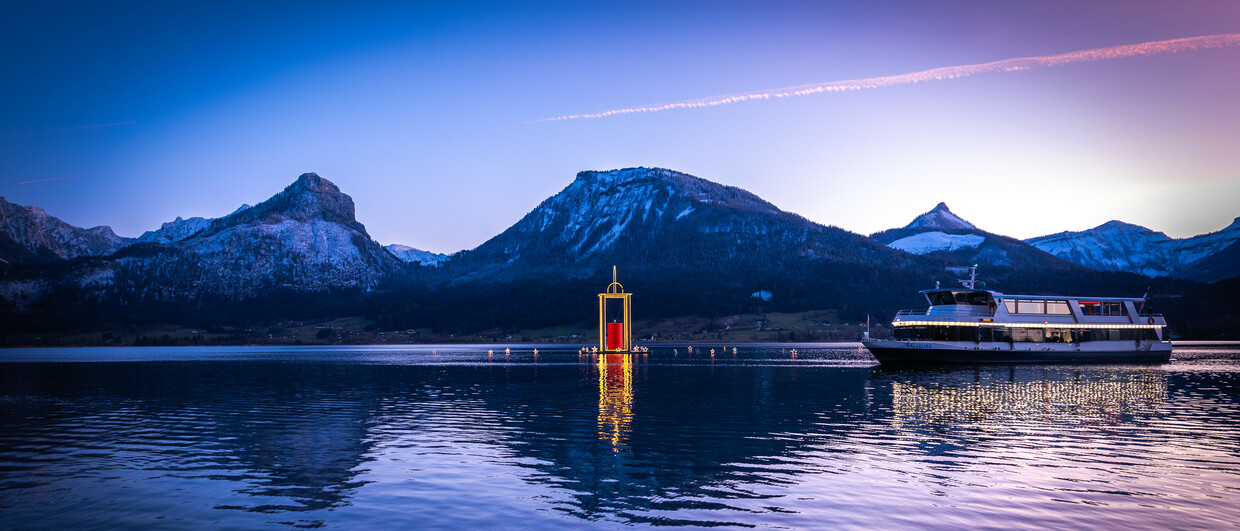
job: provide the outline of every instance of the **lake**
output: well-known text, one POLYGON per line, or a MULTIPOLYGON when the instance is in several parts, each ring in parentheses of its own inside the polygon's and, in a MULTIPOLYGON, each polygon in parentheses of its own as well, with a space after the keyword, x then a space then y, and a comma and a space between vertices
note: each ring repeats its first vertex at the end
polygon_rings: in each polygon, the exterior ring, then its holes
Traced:
POLYGON ((643 526, 721 526, 771 528, 1220 528, 1240 522, 1240 343, 1177 343, 1171 363, 1156 365, 1026 365, 887 370, 853 344, 652 346, 648 355, 601 356, 553 345, 0 349, 0 528, 500 528, 555 528, 643 526))

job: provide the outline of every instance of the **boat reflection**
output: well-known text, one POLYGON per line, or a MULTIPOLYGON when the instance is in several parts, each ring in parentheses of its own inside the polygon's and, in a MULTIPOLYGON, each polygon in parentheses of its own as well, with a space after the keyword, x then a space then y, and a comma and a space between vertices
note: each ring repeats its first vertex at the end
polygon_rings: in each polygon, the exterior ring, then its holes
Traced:
POLYGON ((939 371, 890 372, 893 423, 895 427, 914 428, 921 427, 948 428, 999 420, 1063 420, 1070 418, 1075 422, 1098 423, 1118 423, 1130 418, 1134 412, 1153 410, 1168 401, 1168 377, 1164 371, 1148 367, 1013 366, 939 371))
POLYGON ((629 354, 608 354, 599 357, 597 364, 598 372, 598 432, 600 440, 609 441, 613 450, 617 452, 627 443, 631 433, 633 416, 633 361, 629 354))

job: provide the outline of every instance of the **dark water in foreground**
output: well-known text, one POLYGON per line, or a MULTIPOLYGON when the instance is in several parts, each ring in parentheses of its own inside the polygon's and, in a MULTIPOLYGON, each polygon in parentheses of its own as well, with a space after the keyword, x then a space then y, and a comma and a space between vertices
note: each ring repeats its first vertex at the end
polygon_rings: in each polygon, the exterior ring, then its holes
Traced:
POLYGON ((854 346, 772 345, 722 349, 656 347, 649 355, 607 358, 555 347, 514 346, 510 355, 493 346, 292 348, 45 349, 0 351, 0 528, 91 528, 284 527, 535 528, 636 525, 905 528, 1221 528, 1240 523, 1240 344, 1179 346, 1168 365, 980 367, 886 371, 854 346))

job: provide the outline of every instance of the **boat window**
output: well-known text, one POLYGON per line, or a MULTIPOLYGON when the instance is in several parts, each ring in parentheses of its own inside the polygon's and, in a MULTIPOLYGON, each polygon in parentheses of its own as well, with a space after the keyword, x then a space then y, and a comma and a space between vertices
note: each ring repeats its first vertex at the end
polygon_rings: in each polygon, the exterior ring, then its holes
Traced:
POLYGON ((1046 342, 1067 342, 1071 340, 1070 333, 1067 329, 1057 328, 1049 328, 1045 330, 1046 342))
POLYGON ((1046 314, 1046 308, 1045 301, 1025 300, 1017 300, 1017 313, 1028 314, 1046 314))
POLYGON ((1007 310, 1010 314, 1016 313, 1016 301, 1011 299, 1004 299, 1003 302, 1007 310))
POLYGON ((968 292, 968 304, 982 306, 988 306, 990 302, 989 294, 984 292, 968 292))
POLYGON ((914 340, 924 340, 931 339, 930 327, 924 326, 901 326, 895 328, 894 333, 895 339, 914 340))
POLYGON ((993 327, 986 327, 978 327, 977 336, 977 340, 980 341, 988 342, 993 340, 993 327))
POLYGON ((931 292, 926 294, 931 306, 944 305, 952 305, 956 303, 951 292, 931 292))
POLYGON ((1080 302, 1079 304, 1082 314, 1086 316, 1098 316, 1102 315, 1102 307, 1100 302, 1080 302))
POLYGON ((1070 308, 1067 301, 1046 301, 1046 314, 1063 315, 1070 315, 1071 313, 1070 308))
POLYGON ((1045 339, 1045 334, 1043 329, 1018 327, 1011 330, 1013 341, 1020 342, 1043 342, 1045 339))
POLYGON ((995 327, 993 330, 993 341, 1012 341, 1013 339, 1010 333, 1010 329, 1003 327, 995 327))
POLYGON ((1103 305, 1103 314, 1107 316, 1122 316, 1127 315, 1126 313, 1124 304, 1120 302, 1105 302, 1103 305))

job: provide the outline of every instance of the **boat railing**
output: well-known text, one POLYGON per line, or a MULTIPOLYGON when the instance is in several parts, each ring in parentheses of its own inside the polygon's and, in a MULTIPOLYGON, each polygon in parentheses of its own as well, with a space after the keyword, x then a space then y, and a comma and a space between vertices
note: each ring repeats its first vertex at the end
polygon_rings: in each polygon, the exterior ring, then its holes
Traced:
POLYGON ((898 311, 895 317, 908 317, 931 316, 954 317, 966 317, 993 318, 995 314, 987 309, 981 308, 976 309, 960 310, 951 311, 940 309, 907 309, 898 311))

